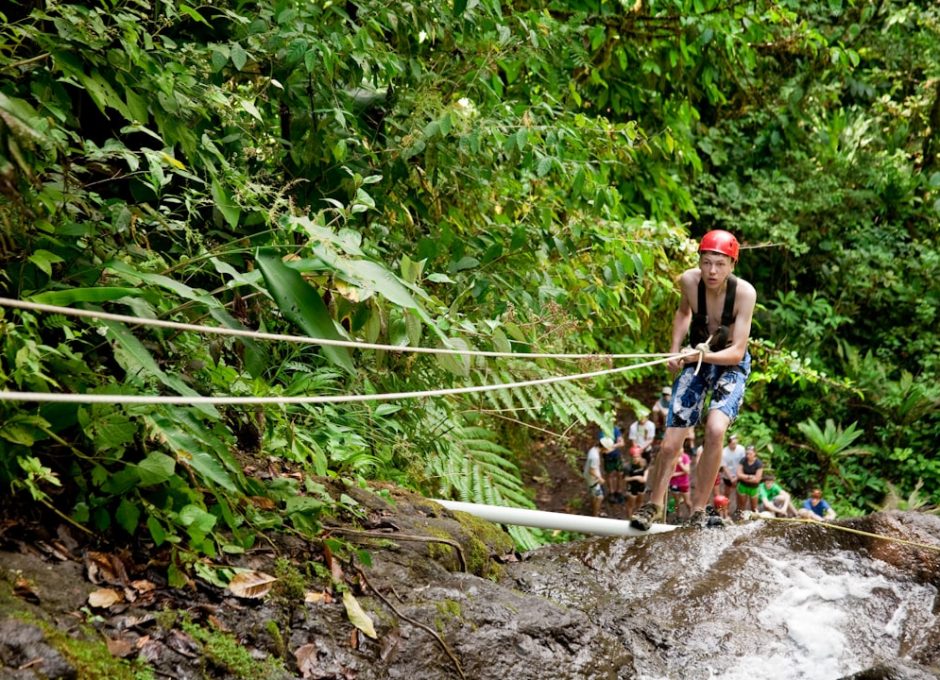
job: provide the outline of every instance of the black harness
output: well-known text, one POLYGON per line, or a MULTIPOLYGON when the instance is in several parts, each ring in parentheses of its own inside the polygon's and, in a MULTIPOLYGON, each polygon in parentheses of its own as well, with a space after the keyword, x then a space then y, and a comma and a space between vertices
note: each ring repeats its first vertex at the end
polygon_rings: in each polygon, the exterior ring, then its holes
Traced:
POLYGON ((720 326, 713 336, 709 341, 707 304, 706 303, 706 289, 704 280, 700 279, 698 286, 698 298, 697 313, 693 314, 690 330, 691 347, 694 347, 701 343, 708 341, 711 351, 719 351, 729 345, 729 328, 734 322, 735 318, 733 314, 737 283, 737 279, 733 274, 728 277, 725 297, 720 326))

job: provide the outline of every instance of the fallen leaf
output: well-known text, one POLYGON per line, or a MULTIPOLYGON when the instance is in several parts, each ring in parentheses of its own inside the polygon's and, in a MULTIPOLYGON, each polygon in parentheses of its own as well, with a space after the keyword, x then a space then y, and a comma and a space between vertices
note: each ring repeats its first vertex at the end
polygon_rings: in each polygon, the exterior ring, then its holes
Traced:
POLYGON ((309 591, 305 593, 304 602, 309 603, 316 604, 325 603, 326 597, 326 593, 321 591, 309 591))
POLYGON ((377 635, 371 617, 364 611, 356 598, 348 590, 343 593, 343 602, 350 622, 367 636, 373 639, 377 639, 377 635))
POLYGON ((380 660, 386 663, 394 659, 397 655, 402 637, 399 630, 393 629, 384 635, 380 643, 380 660))
POLYGON ((50 544, 43 541, 36 541, 35 544, 38 548, 48 555, 60 561, 65 561, 71 558, 66 550, 63 549, 64 547, 54 542, 50 544))
POLYGON ((121 593, 113 589, 107 588, 102 588, 91 592, 88 597, 87 601, 90 606, 96 608, 107 608, 123 601, 123 597, 121 593))
POLYGON ((133 580, 130 584, 137 592, 142 593, 146 593, 155 590, 156 586, 154 583, 148 580, 133 580))
POLYGON ((106 640, 106 644, 109 652, 113 657, 124 658, 130 655, 134 650, 135 645, 131 641, 124 638, 115 639, 108 637, 106 640))
POLYGON ((201 648, 189 635, 173 629, 167 639, 167 646, 171 649, 188 658, 192 659, 199 658, 201 654, 201 648))
POLYGON ((16 579, 14 586, 14 595, 34 604, 40 604, 40 599, 33 583, 27 578, 21 576, 16 579))
POLYGON ((259 571, 249 571, 236 574, 229 583, 228 588, 235 596, 244 598, 255 599, 262 598, 268 594, 277 578, 259 571))
POLYGON ((89 580, 93 583, 98 584, 104 582, 115 583, 119 581, 113 565, 110 555, 101 552, 89 551, 85 557, 86 567, 89 580))
POLYGON ((267 497, 257 496, 250 496, 248 500, 255 506, 263 510, 276 510, 276 505, 275 501, 267 497))
POLYGON ((334 556, 328 545, 323 544, 322 548, 325 562, 330 571, 334 583, 342 583, 344 579, 344 576, 342 568, 338 561, 334 556))
POLYGON ((300 647, 293 652, 302 678, 313 678, 316 670, 317 652, 317 648, 315 644, 309 643, 300 647))

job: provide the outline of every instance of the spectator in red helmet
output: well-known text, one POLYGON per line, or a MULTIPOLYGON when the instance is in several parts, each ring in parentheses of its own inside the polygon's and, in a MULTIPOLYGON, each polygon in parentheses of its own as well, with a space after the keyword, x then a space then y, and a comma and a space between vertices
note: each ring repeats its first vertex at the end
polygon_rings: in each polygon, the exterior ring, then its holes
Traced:
POLYGON ((721 494, 715 494, 713 501, 713 506, 717 515, 723 519, 728 519, 729 498, 721 494))
POLYGON ((747 349, 756 298, 755 287, 732 274, 740 252, 737 240, 730 232, 715 230, 707 233, 700 242, 698 266, 684 272, 679 278, 680 300, 673 322, 671 351, 678 354, 688 333, 690 345, 698 353, 669 361, 669 368, 676 376, 662 447, 649 472, 650 498, 630 520, 634 528, 645 532, 662 512, 669 481, 679 457, 688 428, 703 422, 705 431, 702 455, 696 464, 690 525, 706 526, 705 507, 713 488, 720 465, 725 433, 738 415, 750 369, 750 356, 747 349))
POLYGON ((631 517, 633 513, 639 507, 644 496, 648 469, 641 450, 638 446, 634 446, 630 448, 630 459, 627 463, 624 472, 626 487, 626 517, 631 517))

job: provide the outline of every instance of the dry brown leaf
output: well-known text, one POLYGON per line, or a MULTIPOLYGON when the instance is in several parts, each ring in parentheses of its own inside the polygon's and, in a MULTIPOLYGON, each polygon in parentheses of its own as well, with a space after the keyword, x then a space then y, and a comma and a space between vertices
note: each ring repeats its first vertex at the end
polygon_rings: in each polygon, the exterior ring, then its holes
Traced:
POLYGON ((113 657, 124 658, 129 656, 134 650, 135 646, 133 642, 125 638, 118 638, 116 639, 108 637, 106 640, 106 644, 109 652, 113 657))
POLYGON ((334 583, 342 583, 344 580, 344 576, 343 571, 338 559, 336 559, 329 547, 324 544, 322 548, 325 562, 330 571, 334 583))
POLYGON ((306 603, 317 604, 326 603, 326 593, 322 591, 309 591, 305 593, 304 602, 306 603))
POLYGON ((255 496, 249 497, 249 501, 256 507, 263 510, 276 510, 276 505, 275 501, 267 497, 255 496))
POLYGON ((38 604, 40 599, 35 587, 31 580, 20 575, 15 581, 14 586, 14 595, 34 604, 38 604))
POLYGON ((89 580, 95 584, 99 584, 103 582, 116 583, 118 580, 110 555, 104 553, 93 551, 89 551, 86 555, 85 559, 87 572, 89 580))
POLYGON ((87 601, 90 606, 96 608, 107 608, 123 601, 123 595, 119 592, 113 589, 107 588, 102 588, 91 592, 88 597, 87 601))
POLYGON ((317 648, 315 644, 310 643, 303 645, 293 652, 302 678, 313 678, 316 670, 317 652, 317 648))
POLYGON ((134 580, 129 584, 139 593, 145 593, 150 592, 156 589, 156 585, 152 582, 148 580, 134 580))
POLYGON ((268 594, 277 578, 259 571, 249 571, 237 573, 230 582, 228 588, 235 596, 244 598, 253 599, 262 598, 268 594))

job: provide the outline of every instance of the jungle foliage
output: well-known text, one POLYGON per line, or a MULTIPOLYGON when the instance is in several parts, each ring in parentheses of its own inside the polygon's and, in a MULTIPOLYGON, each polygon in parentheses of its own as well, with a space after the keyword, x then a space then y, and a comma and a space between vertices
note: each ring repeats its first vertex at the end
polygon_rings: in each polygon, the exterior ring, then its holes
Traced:
MULTIPOLYGON (((122 0, 80 2, 16 1, 0 19, 0 285, 5 296, 163 319, 410 346, 513 350, 519 358, 475 360, 204 337, 4 309, 0 373, 6 390, 263 396, 400 392, 528 379, 598 367, 524 358, 525 352, 663 351, 676 299, 672 278, 694 261, 694 238, 713 226, 732 229, 747 246, 738 273, 756 284, 762 304, 752 343, 757 369, 740 429, 763 445, 780 477, 797 491, 827 480, 842 512, 863 511, 888 493, 906 495, 922 484, 936 504, 940 469, 931 448, 938 439, 937 243, 940 200, 940 12, 932 3, 673 0, 654 2, 495 2, 218 2, 210 5, 122 0), (866 457, 824 453, 802 434, 831 419, 833 430, 858 432, 866 457)), ((246 550, 268 529, 316 533, 324 511, 357 511, 351 497, 331 498, 322 478, 385 480, 462 500, 532 506, 516 467, 532 426, 602 423, 637 373, 615 378, 411 402, 250 408, 34 405, 0 401, 0 483, 96 531, 121 531, 171 548, 174 579, 198 556, 246 550)), ((514 528, 520 546, 537 545, 540 534, 514 528)))

